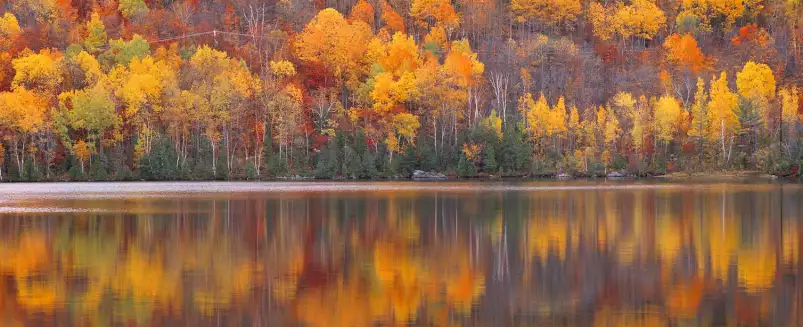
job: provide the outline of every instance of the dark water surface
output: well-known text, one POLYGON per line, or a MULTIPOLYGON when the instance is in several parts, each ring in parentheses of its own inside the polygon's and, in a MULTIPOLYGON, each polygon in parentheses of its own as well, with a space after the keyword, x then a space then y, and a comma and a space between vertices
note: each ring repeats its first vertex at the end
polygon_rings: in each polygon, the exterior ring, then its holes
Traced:
POLYGON ((0 326, 372 326, 381 325, 478 326, 802 326, 803 288, 799 262, 803 213, 803 187, 793 184, 676 184, 592 182, 542 183, 172 183, 0 184, 0 326))

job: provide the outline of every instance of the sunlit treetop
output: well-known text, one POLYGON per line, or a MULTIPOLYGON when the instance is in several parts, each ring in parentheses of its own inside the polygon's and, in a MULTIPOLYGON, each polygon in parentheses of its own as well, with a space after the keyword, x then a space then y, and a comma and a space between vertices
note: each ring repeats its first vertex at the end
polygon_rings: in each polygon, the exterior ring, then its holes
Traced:
POLYGON ((354 73, 360 64, 360 60, 372 35, 371 28, 362 21, 349 22, 336 10, 328 8, 319 12, 304 28, 302 32, 298 34, 293 45, 296 56, 302 61, 322 64, 335 78, 341 78, 345 74, 354 73))
POLYGON ((520 22, 524 22, 532 20, 537 20, 553 24, 559 24, 565 22, 574 22, 582 11, 582 6, 580 0, 512 0, 510 3, 510 9, 515 16, 516 20, 520 22))
POLYGON ((38 53, 31 53, 13 60, 13 66, 16 73, 11 85, 15 88, 23 87, 30 90, 35 90, 45 92, 52 92, 58 87, 62 80, 62 57, 60 53, 47 50, 42 50, 38 53))
POLYGON ((18 35, 21 31, 18 20, 12 13, 7 12, 0 17, 0 35, 4 38, 10 38, 18 35))
POLYGON ((449 52, 444 62, 444 68, 448 70, 456 73, 461 77, 463 82, 465 85, 472 86, 478 82, 485 69, 485 65, 477 58, 477 54, 471 50, 468 40, 464 39, 463 40, 453 41, 449 52))
POLYGON ((708 104, 708 120, 710 123, 710 129, 708 135, 708 140, 716 140, 722 137, 722 131, 729 134, 734 133, 740 128, 741 124, 738 118, 738 96, 729 89, 728 85, 727 74, 722 72, 719 78, 712 81, 710 88, 710 101, 708 104))
POLYGON ((364 0, 359 0, 351 9, 348 17, 352 20, 359 20, 364 22, 368 25, 372 27, 374 26, 375 13, 372 5, 364 0))
POLYGON ((99 50, 100 47, 106 45, 107 39, 107 34, 105 28, 105 26, 101 20, 97 12, 93 12, 90 20, 86 24, 86 36, 83 45, 87 51, 92 52, 99 50))
POLYGON ((120 0, 118 6, 120 12, 124 17, 129 18, 139 17, 145 15, 150 11, 146 3, 142 0, 120 0))
POLYGON ((281 78, 286 77, 294 76, 296 73, 295 66, 291 62, 284 60, 278 61, 270 61, 269 66, 270 64, 271 71, 273 75, 281 78))
POLYGON ((651 39, 661 30, 666 26, 666 18, 663 11, 654 3, 649 0, 635 0, 627 6, 621 2, 617 2, 604 6, 596 2, 590 3, 588 11, 588 16, 596 36, 603 40, 611 39, 614 35, 618 35, 623 38, 628 38, 634 36, 647 39, 651 39))
POLYGON ((775 97, 776 86, 776 82, 771 69, 765 64, 757 63, 750 61, 745 64, 741 71, 737 73, 736 83, 739 94, 744 97, 750 99, 757 99, 767 100, 775 97))
POLYGON ((420 25, 426 27, 432 25, 439 25, 449 29, 454 29, 459 26, 461 20, 459 15, 456 11, 450 0, 414 0, 411 2, 410 15, 417 20, 420 25))
POLYGON ((381 19, 385 26, 391 33, 400 32, 406 32, 406 28, 405 24, 404 19, 387 1, 383 0, 381 3, 381 19))
POLYGON ((48 101, 44 98, 34 92, 23 87, 17 87, 13 92, 0 92, 0 125, 4 125, 22 133, 33 133, 45 127, 47 121, 48 107, 48 101))
POLYGON ((690 34, 685 34, 682 36, 674 34, 665 40, 664 46, 667 51, 667 59, 676 64, 690 69, 695 72, 698 72, 707 66, 706 58, 699 48, 696 39, 690 34))
POLYGON ((105 68, 108 69, 117 64, 126 65, 136 58, 142 59, 150 53, 150 43, 141 36, 137 34, 134 34, 130 41, 126 41, 122 39, 111 40, 109 44, 109 49, 99 56, 100 61, 103 63, 105 68))

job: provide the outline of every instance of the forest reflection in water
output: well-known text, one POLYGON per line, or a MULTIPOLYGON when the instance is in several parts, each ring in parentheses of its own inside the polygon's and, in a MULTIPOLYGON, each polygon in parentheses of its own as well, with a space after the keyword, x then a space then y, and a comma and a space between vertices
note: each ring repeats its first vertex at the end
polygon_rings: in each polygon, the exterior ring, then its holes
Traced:
POLYGON ((185 193, 104 195, 72 193, 42 195, 0 192, 0 282, 0 326, 363 326, 407 324, 437 326, 667 326, 751 325, 796 326, 801 323, 803 288, 798 283, 803 188, 796 185, 762 184, 702 184, 606 187, 507 189, 480 183, 451 188, 404 188, 362 186, 355 191, 185 193))

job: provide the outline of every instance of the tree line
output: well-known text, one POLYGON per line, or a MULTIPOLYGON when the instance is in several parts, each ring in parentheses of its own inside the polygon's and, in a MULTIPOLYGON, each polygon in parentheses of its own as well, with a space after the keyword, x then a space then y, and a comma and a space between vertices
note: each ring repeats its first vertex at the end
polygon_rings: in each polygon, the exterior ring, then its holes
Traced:
POLYGON ((681 171, 756 169, 783 174, 801 160, 799 133, 803 102, 800 40, 803 5, 800 1, 580 1, 515 0, 505 4, 488 0, 336 1, 180 1, 163 2, 138 0, 74 2, 26 0, 0 3, 0 111, 0 177, 4 180, 257 179, 295 176, 325 178, 387 178, 407 176, 414 170, 437 170, 460 176, 494 175, 515 176, 551 175, 562 172, 592 176, 616 169, 642 175, 681 171))

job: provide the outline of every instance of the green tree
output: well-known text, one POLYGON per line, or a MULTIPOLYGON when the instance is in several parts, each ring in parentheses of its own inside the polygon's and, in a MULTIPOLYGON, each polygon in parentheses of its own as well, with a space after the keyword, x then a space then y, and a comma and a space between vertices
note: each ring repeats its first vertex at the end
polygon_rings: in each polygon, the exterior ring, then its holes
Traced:
POLYGON ((86 24, 86 36, 83 43, 85 49, 90 52, 94 52, 98 51, 100 47, 106 45, 107 39, 107 34, 104 23, 102 22, 98 13, 97 12, 93 12, 90 20, 86 24))

